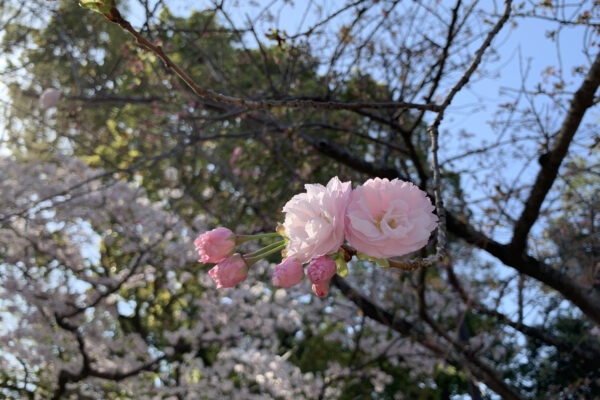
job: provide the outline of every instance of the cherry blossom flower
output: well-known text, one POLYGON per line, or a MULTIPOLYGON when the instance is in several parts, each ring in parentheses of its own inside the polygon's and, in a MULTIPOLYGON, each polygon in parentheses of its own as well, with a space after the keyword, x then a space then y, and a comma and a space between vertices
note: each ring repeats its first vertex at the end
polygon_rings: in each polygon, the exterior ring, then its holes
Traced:
POLYGON ((376 178, 367 181, 353 191, 347 208, 345 225, 346 237, 349 243, 359 251, 369 256, 379 258, 386 258, 404 255, 422 248, 427 244, 430 234, 437 225, 437 216, 433 214, 434 208, 426 194, 413 184, 396 179, 392 180, 376 178))
POLYGON ((327 256, 320 256, 320 257, 313 259, 310 263, 307 269, 307 274, 312 283, 316 285, 320 285, 329 281, 333 276, 336 272, 336 265, 334 260, 327 256))
POLYGON ((283 211, 286 215, 283 226, 285 230, 285 234, 289 240, 286 251, 289 258, 293 258, 302 263, 306 263, 313 258, 335 252, 344 241, 344 217, 351 190, 351 182, 342 182, 334 176, 325 187, 319 184, 305 184, 306 192, 296 195, 284 205, 283 211))
POLYGON ((220 262, 209 271, 209 275, 217 284, 217 288, 227 288, 232 287, 245 280, 248 273, 248 266, 240 254, 236 253, 220 262))
POLYGON ((274 286, 278 286, 286 288, 294 286, 301 282, 304 276, 304 271, 302 263, 296 261, 290 258, 286 258, 280 264, 276 266, 272 276, 272 282, 274 286))
POLYGON ((235 234, 230 230, 224 227, 220 227, 201 234, 194 242, 195 245, 200 257, 199 261, 203 263, 216 263, 221 261, 232 254, 236 244, 235 241, 235 234))

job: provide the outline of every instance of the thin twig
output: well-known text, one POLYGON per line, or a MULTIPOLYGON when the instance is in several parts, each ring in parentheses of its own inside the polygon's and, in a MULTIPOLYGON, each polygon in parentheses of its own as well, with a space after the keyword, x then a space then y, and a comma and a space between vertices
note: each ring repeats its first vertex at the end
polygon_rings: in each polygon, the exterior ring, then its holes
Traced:
POLYGON ((161 59, 167 67, 176 73, 188 86, 195 94, 204 99, 208 99, 224 104, 230 104, 242 107, 245 109, 260 109, 284 107, 291 108, 347 109, 345 110, 368 109, 380 109, 384 108, 399 109, 405 109, 409 108, 419 110, 440 111, 440 106, 436 104, 424 104, 392 101, 384 102, 347 102, 330 100, 328 101, 321 101, 306 99, 255 100, 225 95, 200 86, 184 71, 163 51, 162 46, 154 44, 145 38, 126 20, 122 17, 117 9, 113 8, 110 15, 105 15, 109 20, 117 24, 136 38, 138 43, 161 59))

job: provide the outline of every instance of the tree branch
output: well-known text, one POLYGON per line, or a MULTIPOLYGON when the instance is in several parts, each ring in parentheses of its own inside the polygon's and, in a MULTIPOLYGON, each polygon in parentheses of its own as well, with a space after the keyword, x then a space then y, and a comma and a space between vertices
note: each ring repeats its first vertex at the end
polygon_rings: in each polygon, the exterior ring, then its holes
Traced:
POLYGON ((391 101, 387 102, 364 102, 320 101, 305 99, 254 100, 225 95, 200 86, 167 55, 163 50, 161 46, 155 45, 145 38, 126 20, 122 17, 117 9, 113 7, 111 14, 106 16, 110 21, 116 23, 132 35, 141 46, 154 54, 162 60, 166 66, 174 72, 182 79, 195 94, 204 99, 212 100, 219 103, 239 106, 245 109, 259 109, 285 107, 290 108, 344 109, 349 110, 361 109, 366 108, 377 109, 389 108, 394 109, 404 109, 408 108, 420 110, 439 111, 440 107, 436 104, 423 104, 391 101))
POLYGON ((333 284, 350 300, 363 311, 365 315, 374 320, 419 343, 436 354, 443 357, 451 364, 470 373, 489 387, 505 399, 518 400, 523 399, 515 390, 494 374, 488 367, 484 365, 472 355, 464 362, 451 355, 444 349, 427 337, 424 332, 406 320, 395 316, 388 311, 375 304, 365 296, 354 289, 342 278, 336 275, 332 279, 333 284))
MULTIPOLYGON (((576 305, 592 320, 600 326, 600 301, 589 295, 585 288, 557 270, 539 260, 527 255, 516 254, 509 245, 502 244, 488 237, 465 221, 446 210, 447 227, 448 231, 494 256, 506 265, 511 267, 524 274, 533 277, 559 292, 576 305)), ((303 133, 299 135, 312 145, 314 149, 329 157, 334 159, 360 172, 373 176, 406 179, 395 168, 379 167, 358 157, 344 149, 325 139, 315 139, 303 133)))
POLYGON ((597 56, 583 82, 572 98, 569 109, 546 161, 539 171, 524 208, 515 226, 511 244, 512 251, 516 253, 522 253, 526 248, 528 234, 531 228, 538 218, 542 204, 557 177, 559 168, 567 153, 569 147, 586 111, 594 104, 594 95, 600 84, 600 52, 597 56))
POLYGON ((600 361, 600 349, 590 346, 576 346, 537 327, 527 325, 519 321, 515 322, 505 315, 494 309, 491 309, 469 297, 462 286, 451 265, 448 265, 446 269, 448 276, 448 282, 452 285, 466 305, 474 310, 478 313, 494 317, 500 322, 532 338, 556 348, 562 352, 573 354, 576 357, 590 361, 600 361))

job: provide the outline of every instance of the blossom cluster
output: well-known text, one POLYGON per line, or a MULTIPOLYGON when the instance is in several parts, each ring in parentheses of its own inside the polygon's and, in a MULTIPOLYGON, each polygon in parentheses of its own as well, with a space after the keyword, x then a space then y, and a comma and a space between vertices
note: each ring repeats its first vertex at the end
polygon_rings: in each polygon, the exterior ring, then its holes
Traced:
POLYGON ((275 267, 272 277, 272 284, 282 287, 291 287, 301 282, 305 274, 304 265, 308 264, 306 274, 312 283, 313 290, 320 298, 327 294, 331 278, 337 273, 344 276, 348 273, 346 263, 351 258, 344 244, 346 240, 355 253, 385 265, 385 259, 406 255, 425 246, 438 221, 434 208, 425 192, 409 182, 376 178, 368 180, 353 190, 350 182, 342 182, 335 176, 326 186, 315 184, 305 184, 306 192, 293 196, 283 207, 285 218, 277 233, 250 236, 236 235, 231 230, 221 227, 202 234, 194 241, 202 263, 216 263, 209 273, 219 287, 232 287, 245 279, 249 268, 253 263, 273 253, 280 252, 284 255, 282 262, 275 267), (236 245, 252 239, 279 236, 285 240, 273 243, 251 254, 243 255, 234 252, 236 245))

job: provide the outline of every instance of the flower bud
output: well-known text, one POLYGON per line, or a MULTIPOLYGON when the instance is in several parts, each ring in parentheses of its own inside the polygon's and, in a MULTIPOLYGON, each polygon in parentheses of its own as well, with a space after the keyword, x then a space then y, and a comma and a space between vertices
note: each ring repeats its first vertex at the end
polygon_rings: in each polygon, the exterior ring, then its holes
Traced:
POLYGON ((316 285, 320 285, 329 281, 333 276, 336 272, 336 265, 335 261, 328 256, 321 256, 316 258, 312 259, 307 269, 307 274, 312 283, 316 285))
POLYGON ((319 297, 324 297, 327 295, 329 288, 329 281, 324 282, 326 283, 318 284, 313 284, 312 289, 315 294, 319 297))
POLYGON ((236 253, 220 262, 209 271, 209 274, 217 285, 217 288, 227 288, 232 287, 245 280, 248 273, 248 267, 242 256, 238 253, 236 253))
POLYGON ((216 263, 221 261, 232 254, 236 244, 235 239, 235 234, 230 230, 224 227, 220 227, 201 234, 194 242, 197 251, 200 256, 199 261, 203 263, 216 263))
POLYGON ((40 107, 45 109, 55 107, 58 103, 60 99, 62 93, 58 90, 53 88, 49 88, 44 90, 42 94, 40 95, 39 100, 40 107))
POLYGON ((301 282, 304 276, 304 271, 302 263, 299 262, 290 258, 286 258, 280 264, 276 266, 272 276, 272 282, 274 286, 278 286, 282 287, 287 288, 294 286, 301 282))

